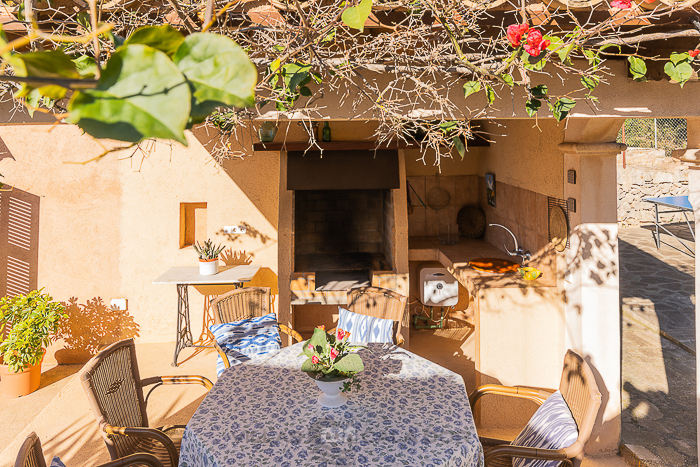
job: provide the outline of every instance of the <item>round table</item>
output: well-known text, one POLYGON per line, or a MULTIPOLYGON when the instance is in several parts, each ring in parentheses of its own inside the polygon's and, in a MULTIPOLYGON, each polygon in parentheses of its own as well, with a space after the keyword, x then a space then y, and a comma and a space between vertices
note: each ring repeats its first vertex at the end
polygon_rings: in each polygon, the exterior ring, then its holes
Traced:
POLYGON ((362 389, 350 391, 347 405, 332 409, 321 407, 317 401, 320 391, 311 379, 299 369, 304 359, 301 343, 226 369, 187 425, 181 447, 180 467, 269 466, 432 466, 483 466, 483 451, 478 438, 463 381, 460 376, 406 350, 392 345, 374 344, 360 352, 366 369, 357 375, 362 389))

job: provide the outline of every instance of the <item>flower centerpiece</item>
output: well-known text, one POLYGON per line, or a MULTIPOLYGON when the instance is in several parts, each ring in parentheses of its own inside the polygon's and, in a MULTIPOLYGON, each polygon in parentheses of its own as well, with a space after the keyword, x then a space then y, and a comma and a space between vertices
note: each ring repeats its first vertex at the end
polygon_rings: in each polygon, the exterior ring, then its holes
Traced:
POLYGON ((364 370, 364 366, 361 357, 354 350, 366 347, 348 343, 350 333, 338 328, 335 333, 328 333, 322 325, 315 329, 311 338, 303 344, 303 350, 301 355, 308 357, 301 366, 301 370, 307 373, 324 393, 317 399, 321 405, 327 407, 338 407, 343 405, 348 401, 344 393, 348 392, 354 387, 359 390, 360 385, 356 378, 356 374, 364 370))

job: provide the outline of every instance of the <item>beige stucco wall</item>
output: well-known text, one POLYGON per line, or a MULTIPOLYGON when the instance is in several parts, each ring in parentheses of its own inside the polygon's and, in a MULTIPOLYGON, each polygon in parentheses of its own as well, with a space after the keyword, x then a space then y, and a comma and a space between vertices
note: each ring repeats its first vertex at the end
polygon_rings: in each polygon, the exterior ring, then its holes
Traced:
MULTIPOLYGON (((150 144, 146 153, 131 150, 109 155, 102 160, 83 165, 68 164, 89 159, 102 151, 99 144, 73 126, 12 125, 0 127, 0 135, 13 156, 0 160, 0 170, 7 183, 40 196, 39 251, 38 284, 58 300, 67 301, 74 297, 81 314, 92 329, 92 344, 128 335, 136 337, 142 342, 174 341, 177 299, 174 285, 153 285, 152 281, 172 266, 197 266, 197 256, 191 247, 179 249, 180 202, 207 202, 207 236, 263 267, 253 283, 272 287, 277 294, 277 237, 279 158, 276 154, 262 153, 250 158, 227 161, 223 168, 215 163, 195 135, 188 134, 189 148, 164 142, 150 144), (248 224, 248 234, 233 236, 222 234, 222 226, 248 224), (110 298, 127 298, 127 312, 109 311, 110 298), (115 324, 122 330, 121 335, 114 335, 115 324)), ((200 293, 190 287, 190 305, 194 338, 201 334, 205 293, 222 293, 220 288, 200 288, 200 293)))

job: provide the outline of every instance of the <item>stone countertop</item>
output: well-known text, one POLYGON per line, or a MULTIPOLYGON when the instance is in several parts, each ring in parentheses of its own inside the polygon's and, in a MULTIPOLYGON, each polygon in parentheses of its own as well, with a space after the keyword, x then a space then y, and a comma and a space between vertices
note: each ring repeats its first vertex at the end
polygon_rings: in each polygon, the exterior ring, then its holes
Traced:
POLYGON ((491 288, 556 287, 557 283, 554 277, 541 277, 533 281, 522 279, 518 272, 502 274, 478 271, 468 266, 469 261, 483 257, 489 257, 516 260, 484 240, 460 238, 458 244, 450 245, 440 244, 437 237, 409 237, 409 261, 437 261, 447 268, 469 292, 473 294, 480 288, 491 288))

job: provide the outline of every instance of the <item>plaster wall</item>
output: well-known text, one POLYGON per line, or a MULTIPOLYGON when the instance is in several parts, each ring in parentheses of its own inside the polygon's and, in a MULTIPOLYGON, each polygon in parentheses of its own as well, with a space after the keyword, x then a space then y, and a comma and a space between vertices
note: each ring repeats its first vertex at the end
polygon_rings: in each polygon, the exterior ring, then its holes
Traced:
MULTIPOLYGON (((192 247, 179 248, 180 202, 207 202, 207 235, 228 248, 228 263, 252 262, 263 267, 251 285, 270 286, 277 295, 278 252, 277 223, 279 156, 260 152, 255 158, 227 161, 223 168, 214 162, 208 152, 193 134, 188 133, 189 148, 164 142, 147 143, 147 153, 131 150, 109 155, 101 160, 82 165, 68 163, 88 160, 103 151, 100 145, 73 126, 0 126, 0 134, 12 156, 0 159, 0 172, 10 184, 41 197, 38 284, 58 300, 74 303, 71 314, 74 325, 64 340, 53 346, 45 360, 81 361, 86 358, 85 353, 53 354, 64 347, 94 352, 100 345, 124 337, 136 337, 141 342, 174 341, 177 299, 174 285, 153 285, 152 281, 172 266, 197 266, 197 257, 192 247), (248 225, 247 235, 223 235, 223 225, 248 225), (127 298, 127 311, 114 312, 109 309, 110 298, 127 298)), ((194 339, 198 338, 204 324, 204 295, 224 292, 228 287, 200 287, 197 291, 190 287, 190 307, 194 339)))

